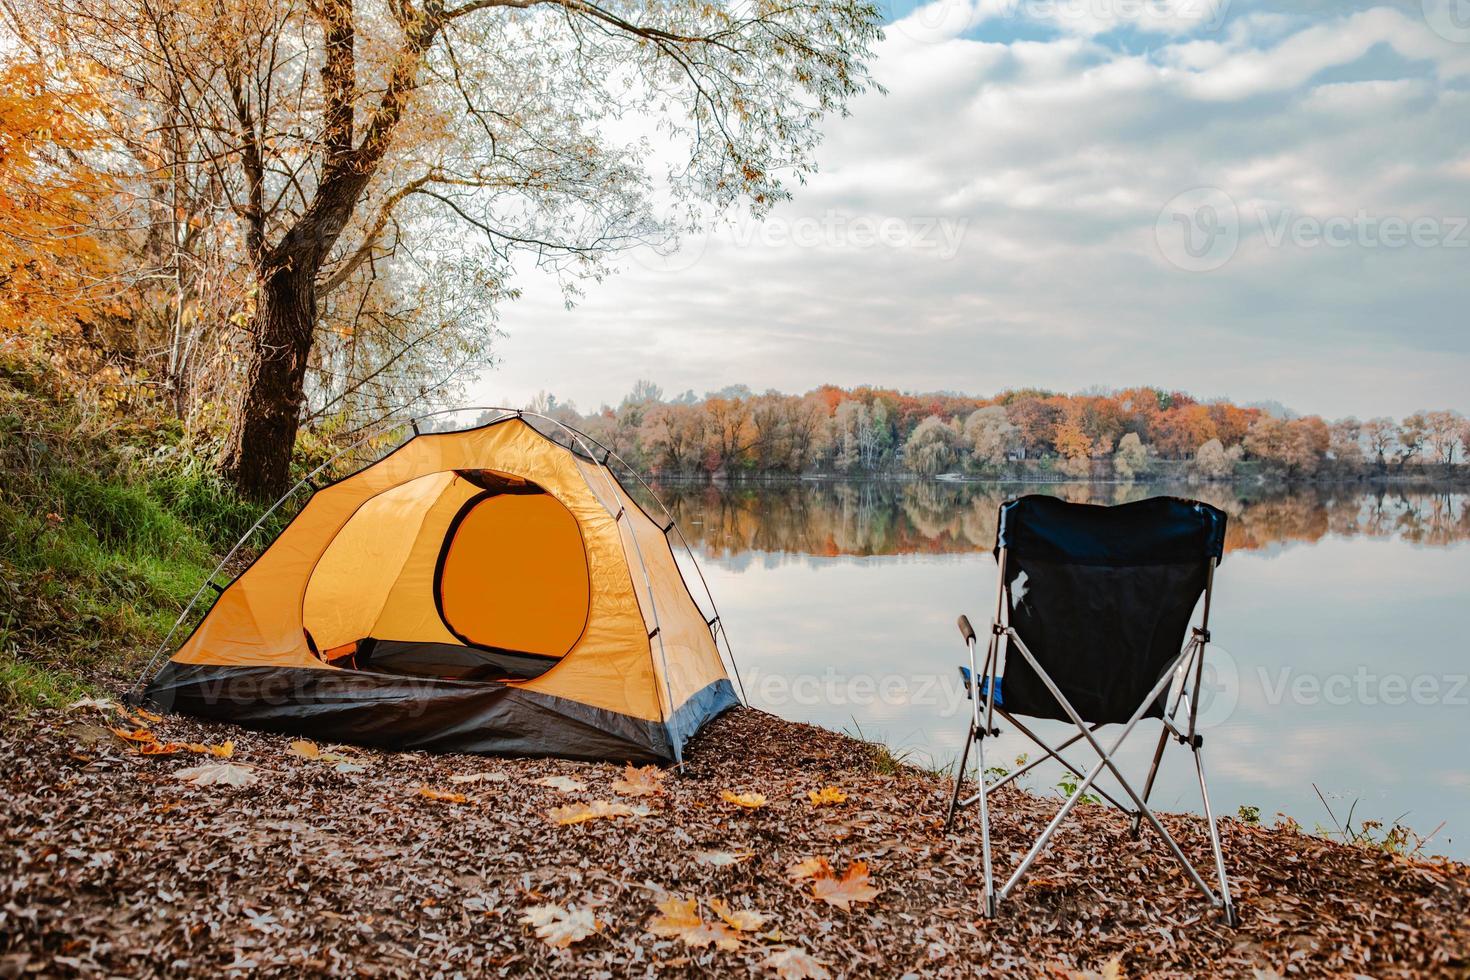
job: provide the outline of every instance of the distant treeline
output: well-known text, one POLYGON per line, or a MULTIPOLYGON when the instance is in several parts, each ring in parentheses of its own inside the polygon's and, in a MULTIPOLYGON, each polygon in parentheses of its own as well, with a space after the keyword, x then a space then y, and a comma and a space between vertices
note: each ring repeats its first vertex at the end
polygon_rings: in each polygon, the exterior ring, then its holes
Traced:
POLYGON ((889 389, 824 386, 801 396, 735 386, 697 398, 692 391, 669 399, 654 383, 641 380, 621 403, 586 415, 546 393, 528 407, 581 427, 639 469, 663 475, 710 475, 908 472, 927 476, 947 473, 1140 479, 1163 471, 1200 480, 1223 480, 1247 474, 1293 479, 1405 474, 1441 476, 1470 452, 1470 421, 1452 410, 1420 411, 1399 420, 1388 418, 1330 420, 1222 400, 1203 402, 1181 392, 1145 387, 1067 395, 1033 389, 1009 390, 988 398, 943 393, 911 394, 889 389))

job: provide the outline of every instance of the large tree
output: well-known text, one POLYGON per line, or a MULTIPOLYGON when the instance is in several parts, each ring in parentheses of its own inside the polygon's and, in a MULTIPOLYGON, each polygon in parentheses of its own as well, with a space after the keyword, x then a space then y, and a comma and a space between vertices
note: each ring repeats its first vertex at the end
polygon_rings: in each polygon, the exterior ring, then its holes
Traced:
POLYGON ((456 246, 483 254, 486 301, 507 295, 502 284, 518 254, 558 271, 568 286, 601 274, 610 252, 667 235, 701 217, 746 202, 759 214, 789 194, 786 182, 810 172, 824 114, 841 111, 869 82, 863 63, 879 35, 877 7, 861 0, 643 0, 20 0, 10 0, 14 20, 94 61, 120 83, 122 123, 177 136, 186 153, 175 165, 206 174, 228 204, 217 218, 233 223, 249 275, 244 373, 224 458, 225 470, 244 492, 264 497, 285 487, 325 299, 413 238, 419 216, 452 217, 464 230, 456 246))

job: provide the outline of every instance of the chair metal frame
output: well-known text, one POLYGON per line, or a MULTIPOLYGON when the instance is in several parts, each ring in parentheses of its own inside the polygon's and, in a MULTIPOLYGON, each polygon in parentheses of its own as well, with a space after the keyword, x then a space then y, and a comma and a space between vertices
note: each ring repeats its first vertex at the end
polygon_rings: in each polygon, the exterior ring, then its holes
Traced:
POLYGON ((995 918, 999 902, 1011 895, 1072 809, 1079 803, 1105 769, 1113 774, 1134 806, 1130 808, 1098 786, 1097 793, 1130 817, 1133 836, 1137 838, 1145 820, 1161 837, 1212 906, 1222 911, 1229 926, 1239 924, 1230 890, 1217 823, 1213 813, 1206 780, 1198 718, 1206 648, 1211 639, 1209 621, 1216 558, 1209 558, 1200 625, 1193 628, 1185 645, 1106 750, 1096 735, 1104 723, 1091 723, 1083 719, 1010 624, 1005 582, 1007 549, 998 550, 999 576, 995 611, 982 670, 976 671, 977 637, 966 616, 959 617, 959 627, 968 650, 969 670, 966 685, 972 714, 945 822, 947 832, 959 810, 978 803, 980 813, 986 918, 995 918), (1054 759, 1081 780, 1000 889, 995 888, 988 795, 1049 759, 1054 759), (1212 846, 1219 891, 1212 890, 1147 804, 1170 736, 1191 749, 1212 846), (996 679, 1005 676, 1003 667, 1010 645, 1024 658, 1078 730, 1056 747, 1047 743, 995 701, 996 679), (1158 743, 1141 793, 1124 777, 1113 758, 1152 704, 1168 691, 1158 743), (997 713, 1045 754, 987 786, 984 741, 999 734, 993 723, 997 713), (1085 773, 1061 753, 1079 741, 1084 741, 1097 753, 1098 761, 1085 773), (961 790, 972 743, 977 757, 976 792, 961 800, 961 790))

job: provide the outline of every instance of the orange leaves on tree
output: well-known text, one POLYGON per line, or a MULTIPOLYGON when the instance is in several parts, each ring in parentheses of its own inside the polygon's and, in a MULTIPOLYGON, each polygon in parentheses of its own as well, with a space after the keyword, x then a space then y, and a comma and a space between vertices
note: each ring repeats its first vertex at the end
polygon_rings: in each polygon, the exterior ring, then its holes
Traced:
POLYGON ((639 768, 628 764, 621 779, 613 781, 612 788, 618 794, 639 797, 659 795, 666 793, 662 783, 668 774, 656 766, 650 765, 639 768))
POLYGON ((91 76, 59 62, 45 65, 11 58, 0 74, 0 237, 0 336, 41 336, 74 330, 78 321, 91 319, 99 307, 112 304, 103 282, 113 262, 94 230, 100 225, 104 199, 113 186, 107 174, 87 162, 93 151, 103 150, 103 140, 95 118, 106 109, 91 76))
POLYGON ((636 807, 621 803, 598 800, 589 804, 580 803, 554 808, 548 812, 549 818, 558 825, 572 825, 599 819, 607 819, 623 817, 644 817, 650 812, 647 807, 636 807))
POLYGON ((820 790, 809 791, 807 795, 810 803, 813 807, 839 805, 847 802, 849 798, 847 793, 837 786, 829 785, 820 790))
POLYGON ((417 795, 433 801, 456 804, 462 804, 468 802, 468 798, 464 794, 448 791, 438 790, 422 784, 417 791, 417 795))
POLYGON ((721 790, 721 800, 740 808, 754 810, 765 806, 768 801, 762 793, 743 793, 737 794, 729 790, 721 790))
POLYGON ((562 906, 552 903, 529 907, 520 918, 522 924, 532 927, 537 937, 552 947, 565 948, 593 935, 602 928, 603 923, 596 919, 590 909, 562 906))

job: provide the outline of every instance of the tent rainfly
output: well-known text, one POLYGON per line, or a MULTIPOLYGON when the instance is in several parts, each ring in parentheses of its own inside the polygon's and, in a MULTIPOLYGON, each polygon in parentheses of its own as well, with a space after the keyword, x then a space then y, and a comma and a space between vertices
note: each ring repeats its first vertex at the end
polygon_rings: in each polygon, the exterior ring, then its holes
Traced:
POLYGON ((267 730, 403 750, 457 751, 677 764, 689 739, 709 720, 738 702, 717 647, 718 616, 708 621, 687 587, 667 536, 674 523, 659 524, 636 503, 582 434, 547 419, 558 439, 530 424, 530 413, 511 412, 487 424, 456 432, 417 434, 378 462, 316 491, 276 540, 221 592, 203 620, 148 686, 144 699, 158 708, 267 730))

